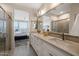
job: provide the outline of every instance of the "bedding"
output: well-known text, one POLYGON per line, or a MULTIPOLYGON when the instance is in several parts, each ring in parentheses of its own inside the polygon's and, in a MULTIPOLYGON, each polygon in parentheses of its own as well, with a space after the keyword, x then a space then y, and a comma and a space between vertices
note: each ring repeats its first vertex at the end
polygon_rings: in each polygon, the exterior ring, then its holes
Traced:
POLYGON ((16 32, 15 35, 15 40, 26 39, 30 38, 29 37, 26 32, 16 32))
POLYGON ((28 34, 26 32, 22 32, 18 31, 19 32, 15 32, 15 36, 24 36, 28 34))

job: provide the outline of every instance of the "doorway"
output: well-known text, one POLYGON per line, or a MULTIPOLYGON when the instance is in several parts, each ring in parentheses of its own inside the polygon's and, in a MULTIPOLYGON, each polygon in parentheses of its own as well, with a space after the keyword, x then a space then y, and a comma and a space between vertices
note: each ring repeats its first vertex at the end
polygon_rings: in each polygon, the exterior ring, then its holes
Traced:
POLYGON ((14 38, 15 42, 15 49, 12 55, 17 56, 32 56, 36 55, 32 47, 30 46, 29 41, 29 27, 30 29, 29 24, 29 13, 24 11, 15 9, 14 12, 14 36, 15 40, 14 38))

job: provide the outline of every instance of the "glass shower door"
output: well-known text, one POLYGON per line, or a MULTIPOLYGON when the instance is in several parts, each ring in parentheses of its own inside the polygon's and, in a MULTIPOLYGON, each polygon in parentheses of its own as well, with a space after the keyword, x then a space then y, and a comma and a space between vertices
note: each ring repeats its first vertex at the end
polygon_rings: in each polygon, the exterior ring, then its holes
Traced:
POLYGON ((5 55, 5 51, 6 39, 6 22, 5 15, 4 11, 0 8, 0 56, 3 55, 5 55))

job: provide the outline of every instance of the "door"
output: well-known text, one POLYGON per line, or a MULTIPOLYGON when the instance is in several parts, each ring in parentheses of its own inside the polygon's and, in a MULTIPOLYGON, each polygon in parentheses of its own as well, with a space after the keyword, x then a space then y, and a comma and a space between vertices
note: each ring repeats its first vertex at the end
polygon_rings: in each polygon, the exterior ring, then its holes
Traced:
POLYGON ((3 55, 5 55, 5 51, 6 39, 6 21, 5 17, 5 13, 0 7, 0 56, 3 55))

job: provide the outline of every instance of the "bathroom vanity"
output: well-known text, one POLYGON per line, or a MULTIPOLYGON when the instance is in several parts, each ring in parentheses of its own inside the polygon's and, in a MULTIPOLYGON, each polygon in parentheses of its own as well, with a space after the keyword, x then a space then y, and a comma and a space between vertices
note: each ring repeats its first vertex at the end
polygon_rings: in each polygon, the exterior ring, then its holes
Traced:
POLYGON ((72 55, 77 56, 79 55, 79 43, 78 43, 71 41, 67 40, 63 40, 59 38, 50 36, 44 36, 43 34, 37 33, 31 33, 30 39, 30 43, 31 45, 34 49, 38 56, 74 56, 72 55))

